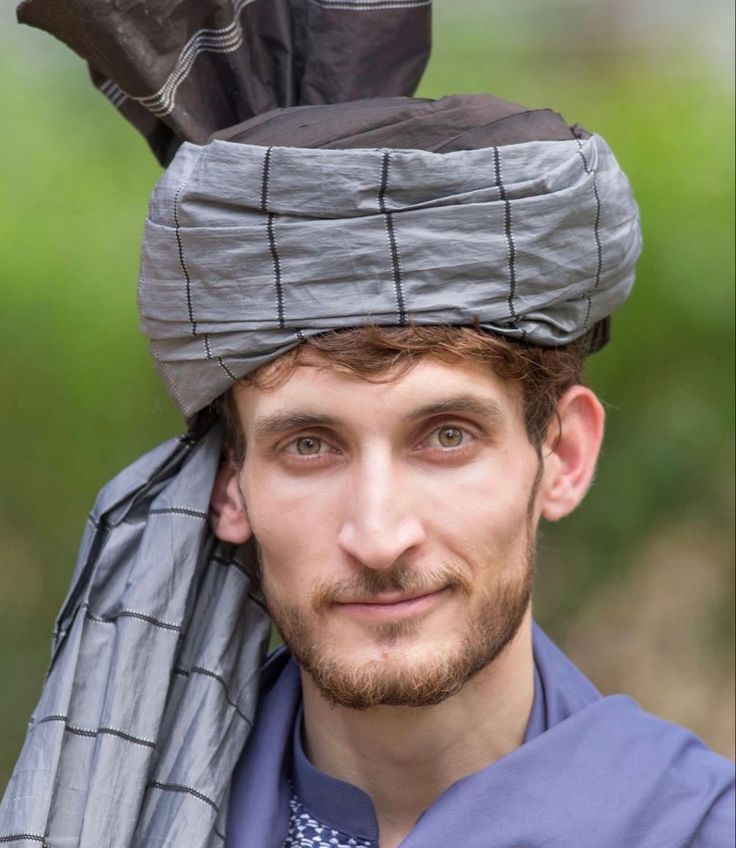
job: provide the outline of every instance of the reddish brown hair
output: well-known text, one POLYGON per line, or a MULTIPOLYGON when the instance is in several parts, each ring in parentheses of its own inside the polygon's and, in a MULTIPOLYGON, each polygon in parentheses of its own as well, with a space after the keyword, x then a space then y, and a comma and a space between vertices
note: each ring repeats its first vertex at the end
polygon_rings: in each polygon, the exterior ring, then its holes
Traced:
MULTIPOLYGON (((304 342, 242 380, 263 389, 274 388, 284 383, 302 361, 304 350, 317 350, 330 366, 373 382, 395 379, 423 357, 432 356, 450 364, 465 360, 487 365, 498 377, 520 386, 525 426, 530 442, 539 450, 560 398, 567 389, 581 381, 583 364, 590 347, 588 335, 566 346, 547 348, 525 344, 493 335, 472 327, 431 325, 400 328, 367 327, 330 332, 307 338, 304 342)), ((245 446, 239 417, 231 390, 218 401, 217 408, 224 422, 226 443, 236 464, 242 464, 245 446)))

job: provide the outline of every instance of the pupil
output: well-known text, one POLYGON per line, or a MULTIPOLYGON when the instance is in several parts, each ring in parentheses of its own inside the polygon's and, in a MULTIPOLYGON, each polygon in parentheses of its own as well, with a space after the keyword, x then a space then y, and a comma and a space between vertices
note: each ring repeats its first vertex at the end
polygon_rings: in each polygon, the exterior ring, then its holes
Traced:
POLYGON ((440 433, 440 441, 445 446, 455 446, 459 444, 461 435, 459 430, 456 428, 445 428, 440 433))

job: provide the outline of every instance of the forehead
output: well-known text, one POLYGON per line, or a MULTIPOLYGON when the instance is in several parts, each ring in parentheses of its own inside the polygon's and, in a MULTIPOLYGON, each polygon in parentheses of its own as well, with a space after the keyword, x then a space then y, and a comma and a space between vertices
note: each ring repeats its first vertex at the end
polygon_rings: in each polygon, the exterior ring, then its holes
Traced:
POLYGON ((316 351, 305 351, 299 362, 282 383, 264 387, 246 383, 235 385, 235 397, 241 419, 246 427, 261 417, 277 414, 285 410, 302 410, 348 418, 369 415, 385 420, 405 417, 420 407, 440 404, 460 398, 476 399, 494 405, 507 416, 521 418, 521 394, 518 386, 497 376, 488 365, 473 361, 446 362, 431 356, 424 356, 409 367, 388 371, 377 380, 355 375, 330 362, 328 358, 316 351))

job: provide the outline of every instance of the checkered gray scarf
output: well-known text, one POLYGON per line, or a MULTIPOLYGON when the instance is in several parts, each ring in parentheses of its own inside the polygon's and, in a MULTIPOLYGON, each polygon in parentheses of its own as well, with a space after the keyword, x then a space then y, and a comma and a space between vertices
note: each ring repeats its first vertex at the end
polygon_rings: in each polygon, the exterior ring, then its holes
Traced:
POLYGON ((51 665, 23 747, 0 809, 0 844, 57 848, 223 848, 230 776, 254 719, 259 675, 271 625, 253 578, 254 558, 250 546, 235 550, 216 542, 208 528, 209 496, 222 453, 219 426, 206 421, 199 429, 163 445, 141 458, 104 487, 89 517, 71 585, 55 626, 51 665))

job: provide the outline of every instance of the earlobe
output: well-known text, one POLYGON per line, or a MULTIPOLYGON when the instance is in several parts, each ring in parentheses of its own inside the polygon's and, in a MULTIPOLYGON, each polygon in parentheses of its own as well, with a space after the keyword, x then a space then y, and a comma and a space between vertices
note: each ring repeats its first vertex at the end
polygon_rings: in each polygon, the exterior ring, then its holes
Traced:
POLYGON ((545 454, 545 474, 541 502, 541 514, 547 520, 556 521, 572 512, 583 499, 592 481, 602 440, 605 415, 601 403, 591 390, 581 385, 575 385, 562 396, 558 405, 558 419, 551 424, 543 450, 545 454))
POLYGON ((242 544, 251 537, 251 528, 244 502, 238 486, 238 475, 236 469, 231 462, 226 462, 219 470, 213 486, 210 502, 210 524, 215 535, 223 541, 238 544, 242 544))

